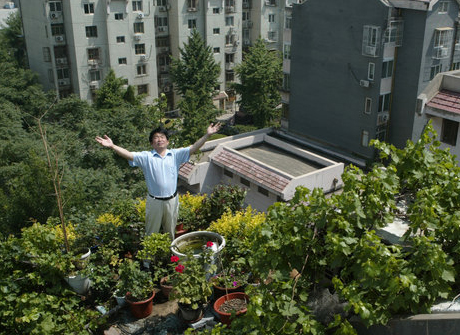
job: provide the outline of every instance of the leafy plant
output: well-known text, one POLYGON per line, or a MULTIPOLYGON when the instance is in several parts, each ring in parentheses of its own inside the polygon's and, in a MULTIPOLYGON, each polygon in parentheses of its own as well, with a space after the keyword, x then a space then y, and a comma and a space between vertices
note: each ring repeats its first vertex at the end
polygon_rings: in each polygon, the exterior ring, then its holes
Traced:
POLYGON ((172 274, 170 279, 173 287, 170 297, 173 299, 178 299, 179 303, 191 305, 191 309, 196 309, 210 297, 212 293, 212 286, 207 277, 215 271, 216 267, 211 261, 212 249, 211 249, 213 242, 208 241, 199 257, 195 257, 191 254, 187 254, 186 260, 182 260, 175 256, 171 257, 171 262, 175 264, 175 270, 172 274))
POLYGON ((153 273, 155 282, 159 281, 163 277, 168 276, 169 273, 168 268, 168 258, 171 253, 170 249, 171 243, 171 239, 168 233, 160 234, 162 233, 153 233, 153 234, 146 236, 141 243, 142 249, 138 252, 137 257, 140 259, 150 261, 151 272, 153 273))
POLYGON ((149 272, 142 271, 138 262, 132 260, 126 257, 121 263, 119 267, 119 281, 116 287, 120 294, 125 294, 129 293, 129 299, 132 301, 142 301, 150 298, 153 292, 153 284, 152 279, 149 272))
POLYGON ((180 206, 179 204, 178 224, 183 224, 184 229, 188 229, 192 231, 197 227, 197 214, 199 210, 203 205, 203 202, 207 195, 202 195, 196 194, 198 195, 191 194, 188 192, 179 196, 179 200, 180 206))

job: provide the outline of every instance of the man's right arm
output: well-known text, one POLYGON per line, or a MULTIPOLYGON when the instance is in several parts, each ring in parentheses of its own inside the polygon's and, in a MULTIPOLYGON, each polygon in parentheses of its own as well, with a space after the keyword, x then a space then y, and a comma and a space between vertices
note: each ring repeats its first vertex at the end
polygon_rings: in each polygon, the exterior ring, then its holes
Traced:
POLYGON ((110 148, 117 154, 122 157, 128 160, 132 161, 134 157, 133 158, 133 153, 119 146, 115 145, 111 139, 106 135, 105 134, 103 138, 98 136, 95 138, 98 143, 105 147, 110 148))

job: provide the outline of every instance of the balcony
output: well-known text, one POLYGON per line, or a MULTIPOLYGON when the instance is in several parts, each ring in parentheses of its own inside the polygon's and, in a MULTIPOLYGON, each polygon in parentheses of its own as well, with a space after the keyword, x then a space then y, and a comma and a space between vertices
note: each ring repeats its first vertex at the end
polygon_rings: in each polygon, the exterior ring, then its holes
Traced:
POLYGON ((162 36, 168 35, 169 33, 169 31, 168 26, 160 26, 156 27, 156 34, 162 36))
POLYGON ((225 13, 227 14, 236 12, 235 11, 235 6, 225 6, 225 13))
POLYGON ((93 69, 97 69, 101 63, 101 60, 99 59, 88 59, 88 66, 93 69))
POLYGON ((277 6, 276 0, 265 0, 265 5, 268 6, 277 6))
POLYGON ((233 71, 235 66, 235 63, 233 62, 226 62, 225 65, 225 70, 228 71, 233 71))
POLYGON ((253 22, 249 20, 242 21, 243 23, 243 28, 252 28, 253 26, 253 22))
POLYGON ((198 8, 197 10, 197 7, 188 7, 187 10, 189 12, 197 12, 198 8))

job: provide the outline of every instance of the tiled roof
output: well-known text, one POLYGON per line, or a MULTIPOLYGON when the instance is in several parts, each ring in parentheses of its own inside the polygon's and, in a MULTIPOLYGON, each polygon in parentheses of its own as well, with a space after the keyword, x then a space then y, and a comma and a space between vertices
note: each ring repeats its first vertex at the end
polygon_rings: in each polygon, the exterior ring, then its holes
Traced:
POLYGON ((427 104, 428 107, 450 112, 460 114, 460 92, 455 92, 447 90, 442 90, 436 94, 427 104))
POLYGON ((291 180, 277 173, 255 163, 250 160, 233 153, 226 150, 223 150, 211 159, 221 165, 232 171, 263 186, 270 190, 281 193, 291 180))
POLYGON ((188 179, 189 176, 193 169, 194 165, 189 162, 185 162, 187 163, 182 164, 179 170, 179 175, 187 179, 188 179))

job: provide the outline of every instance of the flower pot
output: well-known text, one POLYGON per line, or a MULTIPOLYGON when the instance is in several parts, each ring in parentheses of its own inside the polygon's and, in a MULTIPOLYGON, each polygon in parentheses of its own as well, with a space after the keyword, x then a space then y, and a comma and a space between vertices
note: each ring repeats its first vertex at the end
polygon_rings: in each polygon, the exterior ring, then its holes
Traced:
POLYGON ((213 285, 213 297, 214 301, 227 294, 238 292, 244 292, 244 286, 238 285, 240 286, 235 287, 231 287, 226 289, 225 287, 221 287, 216 285, 213 285))
POLYGON ((155 292, 152 292, 152 296, 146 300, 140 301, 135 302, 130 300, 130 292, 128 292, 125 297, 126 301, 130 307, 131 312, 133 316, 140 319, 148 316, 151 314, 153 306, 153 299, 155 295, 155 292))
POLYGON ((126 301, 125 296, 120 296, 118 291, 115 291, 113 295, 116 300, 118 306, 123 307, 126 305, 126 301))
POLYGON ((169 295, 174 286, 167 284, 168 279, 167 275, 166 277, 161 278, 160 282, 160 286, 162 294, 167 298, 169 299, 169 295))
POLYGON ((189 231, 185 229, 181 229, 183 230, 176 230, 175 235, 176 238, 181 236, 187 233, 189 231))
POLYGON ((177 224, 176 227, 176 232, 184 230, 183 229, 183 223, 179 223, 181 224, 177 224))
MULTIPOLYGON (((227 295, 225 295, 216 300, 214 304, 214 309, 219 316, 220 319, 223 324, 230 325, 232 318, 231 319, 232 313, 230 312, 224 312, 220 311, 221 306, 226 302, 235 299, 244 300, 247 302, 249 299, 248 295, 247 295, 243 292, 234 292, 236 293, 231 293, 227 295)), ((248 308, 244 308, 235 312, 235 318, 239 315, 246 313, 247 309, 248 308)))
POLYGON ((64 278, 64 279, 71 287, 75 292, 81 295, 85 295, 89 290, 91 284, 91 280, 86 276, 74 275, 76 276, 69 276, 64 278))
POLYGON ((187 322, 192 323, 197 321, 201 319, 203 315, 203 307, 201 304, 197 309, 193 309, 192 310, 191 305, 187 304, 178 303, 180 314, 183 320, 187 322))

